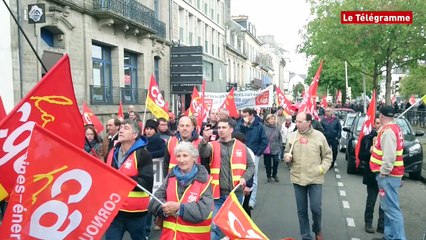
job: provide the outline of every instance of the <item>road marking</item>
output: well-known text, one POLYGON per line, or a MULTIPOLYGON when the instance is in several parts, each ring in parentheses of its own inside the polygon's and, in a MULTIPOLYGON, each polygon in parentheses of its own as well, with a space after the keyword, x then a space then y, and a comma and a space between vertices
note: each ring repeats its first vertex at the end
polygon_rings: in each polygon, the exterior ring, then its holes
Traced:
POLYGON ((336 178, 340 179, 341 177, 341 175, 340 174, 336 174, 336 178))
POLYGON ((343 205, 343 207, 348 209, 349 207, 350 209, 349 202, 347 201, 342 201, 343 205))
POLYGON ((353 218, 346 218, 347 224, 347 226, 351 227, 355 227, 355 223, 353 218))
POLYGON ((337 183, 339 187, 343 187, 344 186, 342 182, 339 182, 337 183))
POLYGON ((338 168, 334 168, 335 173, 336 172, 339 172, 339 169, 338 168))
POLYGON ((346 196, 346 192, 344 190, 340 190, 340 196, 346 196))
POLYGON ((351 240, 360 240, 360 238, 351 238, 351 240))

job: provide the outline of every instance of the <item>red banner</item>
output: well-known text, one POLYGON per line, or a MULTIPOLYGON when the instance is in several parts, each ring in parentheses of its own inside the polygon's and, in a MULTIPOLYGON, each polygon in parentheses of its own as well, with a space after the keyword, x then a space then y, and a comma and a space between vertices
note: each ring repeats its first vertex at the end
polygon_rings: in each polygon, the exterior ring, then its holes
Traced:
POLYGON ((279 106, 282 106, 284 111, 285 115, 291 115, 290 107, 292 104, 285 96, 284 94, 278 86, 276 86, 276 91, 278 103, 279 106))
POLYGON ((87 105, 85 102, 83 102, 82 107, 83 112, 82 114, 84 125, 91 124, 95 127, 96 131, 98 134, 102 132, 104 129, 104 127, 102 123, 101 122, 87 105))
POLYGON ((232 117, 238 117, 239 115, 238 111, 236 107, 234 95, 234 88, 232 88, 225 100, 223 104, 221 105, 220 109, 224 108, 228 110, 229 112, 229 116, 232 117))
MULTIPOLYGON (((68 55, 64 55, 58 62, 43 78, 0 123, 0 183, 9 193, 14 185, 17 175, 20 171, 22 162, 26 157, 27 148, 29 143, 29 139, 34 125, 36 123, 62 137, 80 148, 84 147, 84 127, 79 108, 75 98, 71 75, 70 66, 68 55)), ((0 195, 0 200, 7 196, 0 195)))
POLYGON ((135 186, 135 182, 107 165, 56 135, 36 125, 33 129, 30 143, 28 147, 28 157, 23 162, 23 166, 15 181, 15 186, 8 204, 7 210, 1 226, 0 239, 100 239, 108 227, 129 193, 135 186))
POLYGON ((328 103, 327 102, 326 96, 323 96, 322 98, 321 107, 326 108, 328 107, 328 103))
POLYGON ((315 99, 317 94, 317 90, 319 83, 320 75, 322 71, 323 61, 322 59, 319 66, 319 67, 309 87, 307 92, 303 95, 302 93, 303 99, 300 105, 299 112, 306 112, 311 114, 315 116, 316 115, 315 110, 315 99))
POLYGON ((239 202, 234 192, 231 192, 216 215, 213 219, 213 221, 222 231, 225 235, 231 239, 259 239, 264 240, 269 239, 256 225, 247 214, 239 202))
POLYGON ((360 162, 359 158, 359 154, 361 143, 362 138, 366 135, 367 135, 372 131, 372 127, 374 126, 376 107, 376 94, 374 89, 372 99, 370 103, 367 111, 367 115, 365 117, 365 121, 362 126, 355 149, 356 161, 356 168, 358 168, 360 162))
POLYGON ((201 112, 201 97, 196 87, 194 85, 193 91, 191 95, 191 100, 190 105, 187 111, 188 112, 187 116, 191 116, 198 112, 201 112))

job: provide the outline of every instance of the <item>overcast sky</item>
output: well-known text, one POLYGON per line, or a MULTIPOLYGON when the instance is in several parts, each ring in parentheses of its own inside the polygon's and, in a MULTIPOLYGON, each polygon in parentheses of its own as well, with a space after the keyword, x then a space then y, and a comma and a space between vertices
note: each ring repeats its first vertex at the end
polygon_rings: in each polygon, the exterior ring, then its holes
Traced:
POLYGON ((287 65, 290 71, 302 74, 306 74, 307 69, 304 55, 298 54, 295 53, 298 44, 301 44, 301 38, 298 31, 305 25, 310 14, 309 11, 309 5, 303 0, 231 0, 231 15, 245 15, 249 16, 249 21, 256 26, 257 35, 274 35, 277 42, 281 43, 284 49, 288 50, 290 52, 291 62, 287 65))

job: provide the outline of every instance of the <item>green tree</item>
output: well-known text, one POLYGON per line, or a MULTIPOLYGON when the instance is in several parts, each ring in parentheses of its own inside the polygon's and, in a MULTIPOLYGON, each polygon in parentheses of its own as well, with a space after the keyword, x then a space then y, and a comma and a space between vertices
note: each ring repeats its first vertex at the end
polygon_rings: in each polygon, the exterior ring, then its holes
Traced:
POLYGON ((305 89, 304 85, 300 83, 298 83, 295 87, 294 85, 293 92, 293 99, 296 103, 297 98, 300 97, 301 97, 302 91, 306 90, 305 89))
MULTIPOLYGON (((426 1, 420 0, 410 0, 374 1, 368 0, 346 1, 324 0, 309 0, 314 19, 309 22, 302 34, 304 41, 298 49, 310 56, 315 56, 326 59, 326 57, 347 61, 351 68, 366 75, 367 80, 372 79, 373 88, 377 88, 379 79, 384 70, 386 73, 386 103, 390 102, 390 92, 391 73, 393 68, 407 68, 417 65, 420 60, 425 60, 426 54, 425 24, 426 20, 426 1), (341 24, 340 19, 341 11, 351 11, 350 10, 367 11, 413 11, 413 25, 381 25, 377 24, 365 25, 359 25, 341 24)), ((363 79, 358 77, 357 82, 363 79)))
POLYGON ((421 97, 426 94, 426 66, 418 66, 418 67, 411 69, 410 74, 403 78, 400 83, 401 93, 402 96, 407 99, 412 95, 416 95, 420 97, 421 97))

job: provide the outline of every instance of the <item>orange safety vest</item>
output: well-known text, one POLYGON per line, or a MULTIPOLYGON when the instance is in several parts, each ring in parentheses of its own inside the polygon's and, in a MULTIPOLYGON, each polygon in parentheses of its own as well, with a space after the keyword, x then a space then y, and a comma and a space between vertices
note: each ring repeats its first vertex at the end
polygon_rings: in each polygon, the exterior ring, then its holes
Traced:
MULTIPOLYGON (((149 196, 146 192, 142 191, 131 191, 128 195, 121 208, 120 211, 131 212, 144 212, 148 210, 148 205, 150 200, 149 196)), ((126 159, 118 170, 123 174, 130 177, 136 176, 138 175, 137 160, 136 151, 133 151, 126 159)), ((114 149, 112 149, 109 154, 107 159, 107 163, 110 167, 113 161, 114 149)))
MULTIPOLYGON (((231 174, 234 187, 238 185, 240 179, 246 171, 247 165, 247 158, 246 153, 247 155, 246 145, 239 141, 234 138, 234 143, 232 149, 232 153, 230 161, 231 165, 231 174)), ((212 179, 212 190, 214 199, 220 198, 220 185, 219 178, 220 180, 221 157, 221 146, 220 142, 216 141, 212 141, 212 142, 207 143, 212 145, 212 153, 213 159, 210 165, 210 171, 212 179)))
MULTIPOLYGON (((163 222, 163 226, 162 233, 160 239, 163 240, 188 240, 192 239, 199 240, 203 240, 210 239, 210 234, 212 218, 212 210, 207 219, 198 223, 194 223, 186 221, 181 217, 168 216, 163 222)), ((166 192, 167 200, 168 201, 178 202, 182 204, 188 203, 195 202, 199 201, 200 197, 207 189, 211 181, 211 177, 209 181, 205 183, 202 183, 198 181, 194 181, 184 192, 180 200, 178 197, 178 182, 175 177, 168 178, 168 184, 166 192)))
MULTIPOLYGON (((177 137, 176 136, 172 136, 168 142, 167 148, 169 153, 170 158, 169 165, 169 172, 173 167, 177 165, 177 160, 175 156, 174 155, 174 150, 176 146, 179 142, 177 137)), ((192 143, 198 150, 198 144, 199 144, 201 140, 199 139, 195 139, 192 143)), ((201 163, 200 157, 198 157, 197 161, 197 165, 201 163)))
POLYGON ((379 172, 382 165, 383 153, 381 143, 381 139, 383 132, 387 129, 391 129, 396 136, 397 144, 396 155, 396 159, 394 163, 394 167, 390 173, 391 176, 395 176, 399 177, 403 176, 404 172, 403 153, 403 135, 399 127, 396 123, 392 122, 384 126, 379 132, 377 137, 377 141, 373 149, 370 160, 370 168, 372 172, 379 172))

